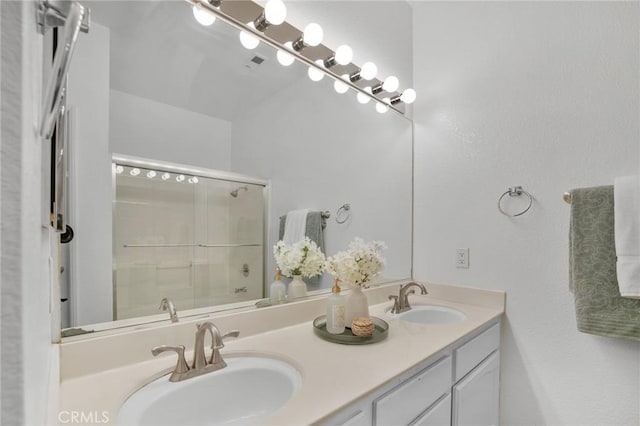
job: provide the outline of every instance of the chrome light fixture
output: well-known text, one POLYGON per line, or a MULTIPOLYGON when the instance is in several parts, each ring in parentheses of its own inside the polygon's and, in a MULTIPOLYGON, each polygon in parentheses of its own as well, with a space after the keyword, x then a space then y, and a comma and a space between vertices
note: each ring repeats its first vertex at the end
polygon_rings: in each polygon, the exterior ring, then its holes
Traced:
POLYGON ((336 49, 335 54, 329 57, 324 60, 324 64, 325 68, 330 68, 336 64, 343 65, 347 65, 352 61, 353 57, 353 53, 352 48, 347 45, 341 45, 336 49))
MULTIPOLYGON (((249 50, 255 49, 259 44, 260 40, 251 33, 246 31, 240 31, 239 37, 241 42, 242 46, 249 50)), ((247 27, 251 28, 255 30, 254 22, 247 23, 247 27)))
POLYGON ((302 35, 292 44, 293 49, 297 52, 301 51, 304 47, 310 46, 314 47, 319 45, 322 41, 324 36, 323 31, 320 25, 316 23, 309 23, 305 28, 302 35))
MULTIPOLYGON (((412 104, 416 98, 416 91, 408 88, 398 94, 399 82, 398 78, 392 75, 382 80, 376 78, 378 69, 374 62, 366 62, 359 68, 351 63, 354 55, 352 49, 346 44, 340 45, 333 51, 325 46, 321 46, 324 37, 322 27, 316 23, 309 23, 300 34, 296 28, 288 24, 283 31, 265 32, 271 25, 284 25, 287 13, 283 0, 269 0, 261 10, 257 18, 247 23, 248 16, 239 17, 222 8, 222 0, 185 0, 193 6, 194 17, 203 25, 211 25, 218 18, 240 30, 240 41, 246 49, 255 49, 261 41, 277 50, 277 61, 284 66, 290 66, 296 58, 308 66, 308 76, 313 81, 321 81, 326 73, 334 80, 334 90, 338 93, 345 93, 351 88, 356 92, 358 103, 367 104, 373 99, 377 111, 383 113, 391 109, 402 114, 405 110, 401 104, 412 104), (339 74, 332 69, 338 65, 345 67, 337 69, 348 74, 339 74), (320 46, 307 52, 304 48, 320 46), (389 94, 382 99, 381 92, 389 94), (325 59, 317 59, 321 54, 325 59), (289 41, 296 37, 295 41, 289 41)), ((161 179, 168 179, 169 175, 162 174, 161 179)), ((260 7, 252 1, 254 9, 260 7)))
MULTIPOLYGON (((193 14, 198 23, 204 26, 209 26, 213 24, 216 20, 216 16, 201 5, 201 3, 196 3, 198 4, 194 4, 192 8, 193 14)), ((209 4, 214 7, 219 8, 222 2, 221 0, 208 0, 209 4)))
POLYGON ((262 13, 254 22, 255 29, 261 32, 265 31, 270 25, 280 25, 286 20, 286 8, 282 0, 268 0, 262 13))
POLYGON ((282 49, 278 50, 276 55, 279 63, 284 66, 288 66, 292 64, 295 60, 294 56, 287 52, 287 50, 292 50, 292 42, 287 42, 283 45, 285 49, 282 49))
POLYGON ((372 62, 367 62, 363 64, 360 70, 350 75, 351 82, 356 82, 362 79, 367 80, 371 80, 375 78, 377 74, 377 66, 372 62))
POLYGON ((383 91, 390 93, 394 92, 398 89, 399 85, 399 80, 394 76, 390 76, 385 79, 383 83, 373 88, 372 91, 373 94, 377 94, 383 91))

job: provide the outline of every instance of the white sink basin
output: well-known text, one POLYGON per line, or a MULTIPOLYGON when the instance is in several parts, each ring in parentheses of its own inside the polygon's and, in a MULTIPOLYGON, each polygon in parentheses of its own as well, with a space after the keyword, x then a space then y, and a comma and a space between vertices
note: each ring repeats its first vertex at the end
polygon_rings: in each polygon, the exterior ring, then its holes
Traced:
POLYGON ((118 417, 118 425, 172 425, 249 425, 263 422, 266 417, 284 405, 300 387, 302 382, 300 373, 288 363, 266 357, 225 357, 227 367, 217 371, 179 382, 169 382, 168 375, 150 383, 133 394, 121 407, 118 417))
POLYGON ((404 321, 417 323, 432 324, 442 324, 459 322, 464 320, 468 317, 464 313, 456 309, 442 306, 432 305, 413 305, 411 310, 398 314, 389 314, 394 318, 404 321))

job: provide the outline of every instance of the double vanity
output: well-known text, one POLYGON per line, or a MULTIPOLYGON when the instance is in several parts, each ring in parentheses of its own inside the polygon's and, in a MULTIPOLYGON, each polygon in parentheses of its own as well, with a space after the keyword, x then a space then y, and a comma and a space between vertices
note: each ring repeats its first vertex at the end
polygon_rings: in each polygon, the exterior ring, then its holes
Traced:
POLYGON ((504 311, 505 293, 427 283, 428 295, 410 295, 411 309, 398 314, 389 313, 393 305, 387 297, 398 293, 399 282, 366 290, 371 314, 389 323, 388 337, 383 341, 368 345, 345 345, 328 342, 315 335, 312 329, 312 319, 324 314, 325 297, 320 297, 269 308, 215 313, 160 326, 146 326, 113 334, 67 341, 61 345, 61 412, 95 413, 98 424, 184 425, 188 424, 349 425, 435 425, 498 424, 500 319, 504 311), (227 363, 226 367, 185 380, 170 381, 178 359, 174 353, 153 357, 150 349, 160 346, 186 346, 186 363, 193 368, 195 324, 214 324, 219 337, 233 330, 240 330, 239 339, 216 340, 218 357, 207 351, 209 361, 227 363))

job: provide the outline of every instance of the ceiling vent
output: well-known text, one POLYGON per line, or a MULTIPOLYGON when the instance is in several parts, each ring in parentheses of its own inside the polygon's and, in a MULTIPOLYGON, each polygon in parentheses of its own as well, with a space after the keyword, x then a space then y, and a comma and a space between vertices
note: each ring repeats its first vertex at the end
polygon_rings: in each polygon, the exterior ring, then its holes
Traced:
POLYGON ((265 62, 266 58, 262 57, 258 55, 254 55, 249 61, 249 62, 245 64, 245 67, 251 69, 256 69, 265 62))

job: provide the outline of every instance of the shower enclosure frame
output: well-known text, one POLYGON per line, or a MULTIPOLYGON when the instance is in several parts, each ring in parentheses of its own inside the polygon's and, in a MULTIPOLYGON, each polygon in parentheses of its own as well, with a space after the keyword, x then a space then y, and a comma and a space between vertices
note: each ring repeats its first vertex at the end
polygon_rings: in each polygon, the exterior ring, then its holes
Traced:
MULTIPOLYGON (((262 281, 262 298, 266 297, 268 272, 267 263, 268 230, 270 206, 270 180, 262 179, 247 175, 182 164, 160 160, 149 159, 135 156, 113 153, 112 158, 112 223, 116 223, 116 171, 115 164, 126 166, 160 170, 172 173, 178 173, 236 183, 241 185, 246 184, 258 185, 263 187, 263 202, 264 208, 263 212, 262 253, 263 272, 262 281)), ((112 262, 113 316, 112 320, 116 322, 117 310, 117 278, 115 262, 112 262)), ((116 258, 116 246, 112 243, 112 259, 116 258)), ((239 305, 245 304, 249 306, 255 305, 255 301, 239 302, 239 305)), ((116 235, 115 226, 112 226, 112 241, 115 241, 116 235)), ((198 312, 203 308, 196 308, 198 312)), ((223 305, 211 305, 214 307, 223 305)))

